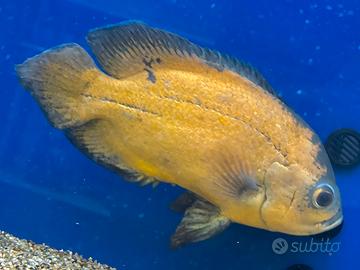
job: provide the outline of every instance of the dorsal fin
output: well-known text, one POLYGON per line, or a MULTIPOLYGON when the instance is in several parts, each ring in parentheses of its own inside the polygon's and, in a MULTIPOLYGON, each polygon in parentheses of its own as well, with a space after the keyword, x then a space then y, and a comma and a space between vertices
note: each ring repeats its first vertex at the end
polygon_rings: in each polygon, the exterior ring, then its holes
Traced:
POLYGON ((276 96, 274 90, 262 75, 253 67, 245 63, 227 55, 220 54, 219 52, 200 47, 181 37, 172 33, 150 27, 140 22, 129 22, 96 29, 90 31, 87 37, 88 42, 101 65, 107 73, 118 79, 124 78, 135 74, 144 70, 144 65, 161 64, 161 56, 171 56, 197 58, 220 71, 227 69, 237 73, 276 96))

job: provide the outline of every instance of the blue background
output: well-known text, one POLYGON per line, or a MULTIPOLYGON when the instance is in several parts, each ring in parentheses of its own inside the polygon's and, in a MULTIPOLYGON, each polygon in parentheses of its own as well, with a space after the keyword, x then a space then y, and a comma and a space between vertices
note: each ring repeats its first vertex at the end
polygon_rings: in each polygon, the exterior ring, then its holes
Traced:
POLYGON ((172 212, 167 207, 181 190, 164 184, 155 189, 148 187, 142 188, 124 181, 116 175, 90 161, 69 143, 62 133, 50 126, 36 103, 17 81, 13 65, 50 47, 67 42, 77 42, 86 48, 85 35, 89 29, 129 19, 143 20, 149 24, 176 32, 199 44, 229 53, 251 63, 260 69, 287 103, 313 127, 323 140, 335 129, 345 127, 360 129, 360 15, 359 0, 332 1, 261 0, 253 1, 224 1, 162 0, 153 1, 133 0, 76 0, 70 1, 20 0, 0 1, 0 229, 56 248, 69 249, 121 269, 285 269, 293 263, 305 263, 316 269, 360 269, 359 200, 360 168, 344 171, 336 170, 337 181, 342 193, 345 221, 342 231, 330 241, 340 243, 340 250, 332 255, 320 253, 287 253, 283 255, 274 254, 271 247, 272 241, 281 236, 291 243, 296 241, 309 244, 310 238, 289 236, 236 225, 213 239, 174 251, 169 249, 169 239, 182 216, 172 212))

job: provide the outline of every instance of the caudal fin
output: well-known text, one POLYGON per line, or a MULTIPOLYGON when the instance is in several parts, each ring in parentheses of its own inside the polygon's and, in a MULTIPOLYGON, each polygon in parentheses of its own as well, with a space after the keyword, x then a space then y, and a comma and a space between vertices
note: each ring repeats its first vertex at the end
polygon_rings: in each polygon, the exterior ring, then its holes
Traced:
POLYGON ((16 66, 16 71, 21 83, 35 98, 41 106, 53 126, 62 129, 76 126, 81 124, 89 119, 88 113, 81 102, 82 98, 81 94, 86 90, 97 77, 101 74, 88 54, 83 48, 76 44, 66 44, 53 48, 25 61, 24 63, 16 66))

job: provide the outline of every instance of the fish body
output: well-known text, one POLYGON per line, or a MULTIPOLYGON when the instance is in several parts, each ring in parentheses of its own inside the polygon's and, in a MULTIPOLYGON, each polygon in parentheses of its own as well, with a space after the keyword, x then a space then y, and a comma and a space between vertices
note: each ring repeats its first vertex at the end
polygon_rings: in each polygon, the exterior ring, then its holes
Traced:
POLYGON ((178 185, 192 192, 196 198, 189 206, 172 240, 173 246, 203 240, 225 229, 231 221, 270 230, 302 235, 320 232, 338 224, 342 220, 340 197, 327 156, 317 135, 293 112, 280 100, 261 74, 251 67, 235 59, 195 45, 176 35, 138 23, 130 23, 92 30, 86 38, 105 73, 98 69, 88 54, 78 44, 67 44, 45 52, 28 60, 17 68, 21 83, 29 90, 44 110, 53 126, 63 130, 74 144, 94 160, 142 184, 164 182, 178 185), (313 206, 313 196, 324 197, 324 207, 313 206), (324 225, 329 219, 332 223, 324 225))

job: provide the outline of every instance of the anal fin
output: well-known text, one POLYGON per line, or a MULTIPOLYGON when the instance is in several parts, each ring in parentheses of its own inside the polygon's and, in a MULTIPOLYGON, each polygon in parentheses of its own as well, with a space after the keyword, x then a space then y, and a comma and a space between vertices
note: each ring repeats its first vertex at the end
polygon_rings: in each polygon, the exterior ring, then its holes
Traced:
POLYGON ((124 176, 126 180, 139 184, 142 186, 149 184, 155 186, 159 183, 156 178, 147 176, 127 166, 122 160, 120 154, 116 152, 116 148, 114 145, 114 138, 117 138, 116 134, 111 134, 112 130, 110 122, 102 119, 93 119, 80 126, 67 129, 66 134, 70 141, 89 157, 89 158, 102 165, 124 176))
POLYGON ((221 232, 227 228, 230 224, 230 220, 226 217, 222 216, 219 208, 215 206, 208 202, 201 200, 197 200, 191 207, 187 209, 183 218, 181 222, 177 228, 175 233, 171 239, 171 247, 176 248, 188 243, 201 241, 209 238, 221 232))

